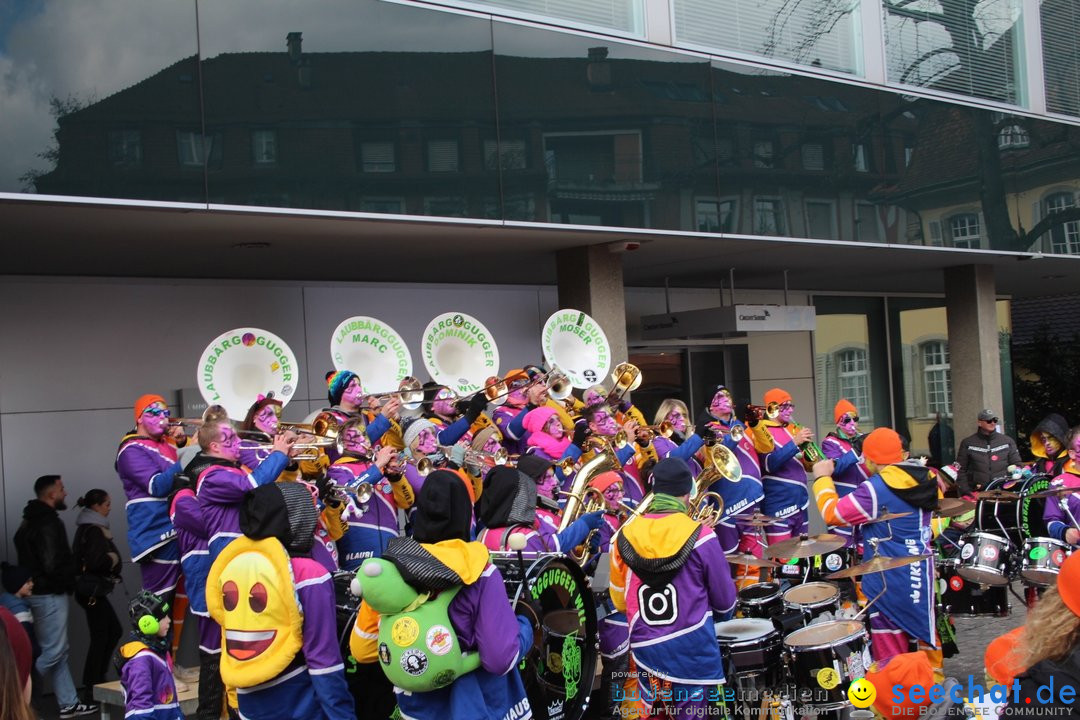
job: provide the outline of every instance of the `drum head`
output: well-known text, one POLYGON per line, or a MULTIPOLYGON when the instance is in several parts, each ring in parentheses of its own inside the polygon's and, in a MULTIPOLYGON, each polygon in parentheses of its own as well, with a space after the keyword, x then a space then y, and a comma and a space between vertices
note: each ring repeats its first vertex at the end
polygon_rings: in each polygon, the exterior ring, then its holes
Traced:
POLYGON ((349 370, 358 373, 366 393, 382 393, 397 390, 401 380, 412 375, 413 361, 409 349, 399 334, 387 324, 369 316, 355 316, 343 320, 335 329, 331 337, 330 350, 333 365, 336 370, 349 370))
POLYGON ((853 638, 866 632, 862 622, 851 620, 839 620, 815 624, 796 630, 788 635, 784 640, 785 645, 794 649, 806 649, 830 646, 836 643, 853 638))
POLYGON ((224 333, 213 340, 201 354, 197 370, 197 382, 201 395, 208 405, 223 405, 232 419, 242 420, 259 395, 271 392, 285 405, 291 400, 297 388, 299 371, 295 356, 287 344, 279 337, 267 331, 251 327, 242 327, 224 333))
POLYGON ((487 378, 498 374, 500 358, 498 348, 493 337, 484 325, 474 318, 461 312, 447 312, 437 316, 429 323, 422 336, 422 352, 424 364, 435 383, 451 388, 460 396, 474 393, 484 388, 487 378))
POLYGON ((542 330, 542 349, 545 360, 550 367, 557 367, 565 373, 575 388, 584 389, 604 381, 612 366, 610 344, 601 326, 587 314, 573 309, 565 309, 557 311, 548 318, 542 330))
POLYGON ((748 604, 753 604, 762 602, 780 596, 781 592, 781 587, 779 583, 771 582, 764 582, 750 585, 738 591, 738 600, 748 604))
POLYGON ((839 588, 832 583, 820 582, 813 582, 793 587, 784 593, 783 598, 786 603, 793 604, 815 604, 830 601, 839 597, 839 588))
POLYGON ((581 568, 561 554, 544 554, 535 559, 526 557, 526 562, 532 562, 526 570, 527 582, 520 583, 520 571, 513 568, 518 562, 516 553, 497 557, 493 552, 492 560, 504 574, 508 591, 517 613, 534 619, 534 644, 526 655, 521 674, 535 719, 558 718, 580 720, 588 707, 598 660, 598 632, 594 601, 581 568))
POLYGON ((715 623, 714 628, 717 639, 722 643, 738 643, 763 638, 776 631, 772 621, 764 618, 744 618, 715 623))

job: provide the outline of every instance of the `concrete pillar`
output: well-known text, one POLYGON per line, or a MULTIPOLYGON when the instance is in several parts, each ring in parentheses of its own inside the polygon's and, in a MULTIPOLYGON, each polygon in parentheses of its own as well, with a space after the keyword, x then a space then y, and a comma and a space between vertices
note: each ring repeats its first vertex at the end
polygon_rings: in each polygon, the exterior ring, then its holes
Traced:
POLYGON ((996 293, 993 267, 989 265, 966 265, 945 269, 946 304, 950 360, 954 433, 957 442, 975 432, 977 416, 981 409, 988 408, 999 414, 1004 412, 1002 404, 1001 367, 996 310, 996 293))
MULTIPOLYGON (((606 244, 565 249, 557 251, 558 303, 560 308, 572 308, 585 312, 596 320, 605 332, 611 346, 612 366, 628 358, 622 262, 621 254, 611 252, 606 244)), ((608 378, 604 378, 600 382, 609 384, 608 378)))

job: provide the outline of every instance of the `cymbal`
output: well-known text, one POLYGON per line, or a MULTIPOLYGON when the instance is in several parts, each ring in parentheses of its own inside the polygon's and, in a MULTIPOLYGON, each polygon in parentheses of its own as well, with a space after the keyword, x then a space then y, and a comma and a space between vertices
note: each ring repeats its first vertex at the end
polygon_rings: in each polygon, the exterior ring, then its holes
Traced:
POLYGON ((976 504, 970 501, 954 498, 944 498, 939 500, 938 507, 933 514, 938 517, 946 518, 958 517, 976 509, 976 504))
POLYGON ((897 557, 876 556, 870 560, 848 568, 834 572, 825 576, 825 580, 852 578, 867 574, 880 572, 891 569, 900 567, 929 558, 934 558, 931 554, 897 557))
POLYGON ((885 513, 867 522, 866 524, 870 524, 889 521, 911 515, 911 511, 907 512, 897 513, 891 512, 885 513))
POLYGON ((767 556, 773 558, 806 558, 824 554, 839 549, 847 543, 844 537, 826 533, 814 536, 803 536, 783 541, 767 547, 763 553, 767 556))
POLYGON ((1034 498, 1058 497, 1076 492, 1080 492, 1080 486, 1070 487, 1051 488, 1028 495, 1027 497, 1034 498))
POLYGON ((994 502, 1012 502, 1020 499, 1021 495, 1016 492, 995 489, 995 490, 980 491, 975 494, 976 499, 994 502))
POLYGON ((739 553, 726 556, 729 564, 733 564, 744 565, 754 567, 779 567, 781 563, 765 558, 758 558, 751 554, 739 553))
POLYGON ((755 512, 754 514, 744 519, 736 517, 735 520, 740 523, 758 526, 764 526, 773 524, 779 522, 778 518, 760 513, 761 512, 755 512))

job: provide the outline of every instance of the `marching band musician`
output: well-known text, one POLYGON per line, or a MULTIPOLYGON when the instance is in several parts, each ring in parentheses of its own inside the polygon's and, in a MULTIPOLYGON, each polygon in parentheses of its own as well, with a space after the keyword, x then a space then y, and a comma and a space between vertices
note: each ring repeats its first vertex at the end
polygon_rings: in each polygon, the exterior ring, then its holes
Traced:
MULTIPOLYGON (((369 437, 372 443, 380 442, 384 434, 396 429, 396 419, 401 409, 401 399, 392 395, 381 407, 379 412, 365 411, 364 404, 365 395, 360 378, 355 372, 344 370, 327 372, 326 377, 330 407, 326 408, 334 417, 339 426, 351 418, 359 416, 363 413, 371 416, 366 418, 369 437)), ((327 448, 326 453, 330 463, 337 459, 336 449, 327 448)))
POLYGON ((1067 440, 1069 433, 1069 429, 1066 419, 1059 414, 1053 413, 1043 418, 1036 426, 1030 435, 1030 446, 1035 459, 1032 471, 1049 475, 1053 478, 1061 474, 1065 465, 1070 458, 1067 440))
POLYGON ((874 607, 869 615, 872 657, 878 662, 909 651, 914 643, 927 654, 937 673, 943 666, 936 632, 933 551, 932 513, 937 508, 939 493, 934 472, 916 460, 907 461, 900 436, 890 428, 877 428, 864 439, 863 452, 871 476, 848 495, 839 498, 831 475, 836 467, 834 461, 825 459, 813 466, 815 500, 827 525, 860 525, 864 540, 864 557, 876 556, 901 558, 916 555, 928 556, 918 562, 862 576, 862 591, 874 607), (885 512, 910 514, 881 523, 874 520, 885 512))
POLYGON ((374 452, 366 433, 366 422, 361 418, 354 418, 343 425, 339 433, 344 452, 327 471, 327 477, 345 492, 345 509, 342 516, 348 527, 336 543, 341 570, 356 571, 365 558, 380 557, 390 539, 399 536, 398 509, 407 510, 414 504, 415 496, 407 480, 399 473, 393 473, 390 468, 397 453, 393 447, 383 445, 374 452), (362 505, 356 495, 358 488, 365 485, 371 491, 370 499, 362 505))
POLYGON ((1048 497, 1045 504, 1043 518, 1052 537, 1058 540, 1074 546, 1080 546, 1080 528, 1077 524, 1080 519, 1080 425, 1069 431, 1065 444, 1068 460, 1064 464, 1061 472, 1051 483, 1050 488, 1078 488, 1078 491, 1058 497, 1048 497))
POLYGON ((558 501, 558 495, 560 484, 555 472, 553 463, 532 452, 519 457, 517 464, 517 469, 532 479, 536 485, 537 491, 537 503, 535 528, 541 535, 550 536, 556 534, 561 523, 561 511, 558 501))
POLYGON ((600 553, 610 552, 612 538, 619 528, 627 511, 622 502, 624 495, 624 489, 622 475, 613 471, 608 471, 599 474, 589 482, 589 486, 600 492, 604 499, 603 523, 600 527, 598 539, 600 553))
MULTIPOLYGON (((240 442, 240 463, 250 468, 255 468, 272 452, 270 442, 278 433, 281 411, 284 404, 271 394, 265 396, 260 394, 250 408, 240 428, 245 433, 240 442), (257 437, 259 432, 265 437, 257 437)), ((291 463, 279 479, 284 480, 294 480, 298 478, 297 463, 291 463)))
POLYGON ((404 458, 411 462, 403 463, 403 473, 413 490, 414 496, 418 496, 424 480, 417 467, 417 463, 426 458, 432 465, 432 469, 445 467, 447 463, 447 457, 438 443, 438 427, 428 419, 421 417, 414 419, 405 425, 403 436, 405 444, 404 458))
POLYGON ((547 534, 536 529, 537 499, 536 483, 531 477, 516 468, 505 466, 496 466, 485 475, 483 491, 478 502, 478 518, 484 527, 477 535, 477 540, 491 550, 508 550, 511 535, 522 535, 525 540, 524 553, 557 552, 568 551, 584 543, 592 531, 599 529, 602 523, 602 512, 585 513, 560 533, 547 534))
MULTIPOLYGON (((667 398, 661 402, 654 417, 654 425, 659 425, 666 422, 672 427, 672 434, 667 438, 657 436, 653 443, 661 457, 666 456, 666 451, 671 450, 666 445, 680 446, 689 434, 689 411, 684 402, 675 398, 667 398)), ((691 462, 692 471, 695 468, 691 462)))
POLYGON ((134 429, 123 437, 118 449, 115 465, 127 498, 126 511, 128 526, 128 539, 133 561, 139 563, 143 589, 170 599, 180 577, 180 556, 175 540, 175 531, 170 521, 167 497, 172 490, 174 479, 182 468, 177 459, 176 442, 187 442, 180 427, 169 428, 170 416, 166 402, 160 395, 144 394, 137 399, 134 406, 134 429))
POLYGON ((638 672, 639 697, 649 711, 663 702, 670 717, 696 717, 716 711, 717 699, 716 688, 725 681, 713 624, 713 613, 729 614, 734 608, 736 595, 727 561, 712 529, 685 515, 694 477, 685 461, 668 457, 655 465, 652 475, 653 501, 644 514, 627 522, 617 537, 611 552, 611 598, 616 608, 627 613, 630 653, 638 672))
POLYGON ((490 416, 503 437, 503 445, 509 453, 520 454, 526 452, 525 437, 527 433, 523 426, 524 417, 529 411, 545 404, 547 399, 547 387, 539 378, 531 378, 525 369, 515 369, 508 372, 503 379, 507 386, 508 393, 503 404, 496 407, 490 416))
POLYGON ((454 394, 449 388, 432 383, 424 384, 425 392, 434 392, 433 398, 429 404, 425 403, 425 412, 421 417, 436 426, 438 444, 445 447, 453 446, 460 441, 471 442, 471 429, 473 425, 487 408, 487 398, 482 391, 476 393, 468 400, 455 401, 454 394))
POLYGON ((232 539, 241 535, 239 522, 240 506, 248 491, 265 484, 274 482, 290 461, 291 456, 296 452, 292 446, 296 436, 291 432, 274 436, 271 454, 253 471, 240 463, 240 439, 227 420, 205 421, 197 434, 202 453, 209 459, 209 463, 196 478, 196 491, 207 532, 211 563, 232 539))
MULTIPOLYGON (((628 442, 624 447, 614 447, 614 440, 620 429, 630 438, 636 437, 638 422, 630 419, 620 428, 608 406, 602 404, 586 408, 583 414, 588 434, 606 441, 610 444, 620 465, 625 495, 633 504, 637 504, 645 496, 646 491, 640 470, 636 465, 634 443, 628 442)), ((585 452, 579 442, 584 442, 584 438, 578 438, 579 433, 575 431, 574 441, 568 451, 572 457, 576 455, 585 463, 595 455, 595 451, 585 452)), ((573 478, 564 478, 564 490, 568 487, 573 478)))
MULTIPOLYGON (((835 430, 827 434, 820 445, 827 459, 834 460, 834 470, 832 475, 838 496, 845 497, 869 477, 868 473, 862 463, 859 451, 854 445, 858 437, 858 409, 848 400, 842 397, 834 407, 835 430)), ((852 545, 852 528, 841 526, 835 528, 832 532, 845 538, 847 547, 852 545)))
POLYGON ((761 511, 780 520, 766 527, 766 534, 770 545, 807 532, 807 518, 808 496, 806 479, 807 471, 800 454, 800 445, 812 439, 813 433, 808 427, 800 427, 793 434, 789 427, 795 408, 790 393, 779 388, 772 388, 764 394, 764 406, 777 403, 780 413, 776 419, 759 418, 752 429, 754 442, 760 461, 764 494, 761 511))

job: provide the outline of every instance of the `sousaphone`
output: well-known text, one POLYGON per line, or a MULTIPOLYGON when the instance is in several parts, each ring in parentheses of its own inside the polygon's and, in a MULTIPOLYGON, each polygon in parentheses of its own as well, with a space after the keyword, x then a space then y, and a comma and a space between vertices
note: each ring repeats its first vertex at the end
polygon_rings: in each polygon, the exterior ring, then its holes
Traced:
POLYGON ((284 406, 292 399, 299 383, 300 371, 294 352, 281 338, 268 331, 251 327, 242 327, 223 333, 212 341, 201 354, 197 369, 197 385, 204 400, 210 405, 223 405, 232 419, 241 421, 259 394, 268 394, 271 390, 284 406))
POLYGON ((412 375, 413 363, 411 352, 399 333, 383 321, 367 316, 354 316, 344 320, 335 328, 330 341, 330 351, 333 365, 336 370, 350 370, 360 376, 365 392, 378 394, 398 390, 401 381, 412 375))
POLYGON ((610 371, 612 360, 610 346, 606 335, 598 322, 585 313, 574 309, 563 309, 555 312, 545 322, 542 332, 542 347, 544 359, 551 368, 558 368, 570 381, 575 388, 586 389, 602 381, 610 371))
POLYGON ((498 375, 500 359, 497 345, 494 338, 485 326, 473 317, 461 312, 449 312, 438 315, 430 321, 421 338, 423 362, 434 382, 452 389, 458 396, 469 395, 481 390, 486 386, 488 378, 498 375))

